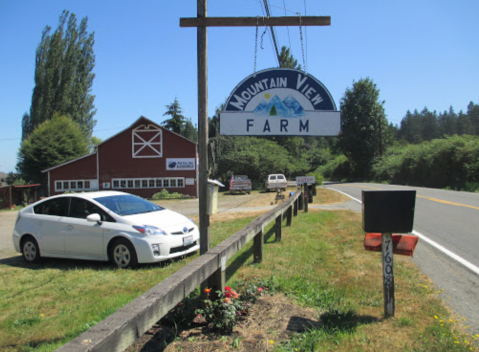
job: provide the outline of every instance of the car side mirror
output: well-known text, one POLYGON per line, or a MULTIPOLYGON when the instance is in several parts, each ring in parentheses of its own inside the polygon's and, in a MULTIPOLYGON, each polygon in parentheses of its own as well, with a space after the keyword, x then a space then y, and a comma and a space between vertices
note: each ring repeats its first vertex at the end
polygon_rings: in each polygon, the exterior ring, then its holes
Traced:
POLYGON ((94 214, 91 214, 86 217, 87 221, 92 222, 97 222, 100 226, 102 223, 100 214, 96 213, 92 213, 94 214))

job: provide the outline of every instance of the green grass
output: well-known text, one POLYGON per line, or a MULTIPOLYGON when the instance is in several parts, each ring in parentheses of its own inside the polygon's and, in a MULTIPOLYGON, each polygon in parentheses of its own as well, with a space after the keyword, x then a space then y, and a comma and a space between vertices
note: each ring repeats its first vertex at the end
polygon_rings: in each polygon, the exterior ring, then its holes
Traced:
MULTIPOLYGON (((360 213, 320 211, 304 213, 293 219, 293 226, 283 228, 282 242, 276 242, 272 224, 265 229, 264 257, 262 264, 253 264, 252 241, 228 261, 227 274, 228 285, 233 286, 243 276, 257 275, 269 282, 271 287, 284 293, 300 305, 316 308, 320 327, 301 334, 296 334, 276 347, 276 351, 381 351, 389 349, 400 351, 470 351, 476 338, 457 331, 460 325, 444 306, 440 298, 445 293, 431 288, 431 282, 419 272, 408 257, 395 256, 396 318, 383 319, 382 275, 380 254, 363 251, 360 213)), ((119 270, 105 263, 67 260, 48 260, 38 265, 27 265, 18 257, 0 261, 0 350, 9 352, 52 351, 78 335, 143 293, 197 257, 193 256, 170 264, 143 266, 135 270, 119 270)), ((227 222, 213 221, 210 228, 211 248, 250 222, 254 218, 241 218, 227 222)))

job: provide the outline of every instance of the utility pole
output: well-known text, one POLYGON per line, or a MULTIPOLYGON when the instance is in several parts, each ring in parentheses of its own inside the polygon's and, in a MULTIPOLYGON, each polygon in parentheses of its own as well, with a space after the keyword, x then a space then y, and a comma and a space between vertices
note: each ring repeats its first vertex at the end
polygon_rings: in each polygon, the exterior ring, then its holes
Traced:
POLYGON ((180 27, 197 27, 197 49, 198 71, 198 115, 199 137, 199 208, 200 234, 200 254, 206 253, 209 248, 209 217, 207 210, 208 148, 208 83, 207 60, 207 27, 245 27, 268 26, 312 26, 329 26, 332 19, 328 16, 309 16, 301 17, 301 23, 298 17, 293 16, 281 17, 207 17, 207 0, 197 0, 197 18, 180 18, 180 27))
MULTIPOLYGON (((197 64, 198 70, 197 74, 198 80, 198 116, 199 138, 199 203, 200 241, 200 254, 202 255, 208 251, 209 247, 209 225, 210 219, 207 210, 207 190, 208 168, 208 93, 207 40, 207 28, 204 24, 197 27, 197 64)), ((197 16, 198 20, 205 19, 207 15, 207 0, 197 0, 197 16)))

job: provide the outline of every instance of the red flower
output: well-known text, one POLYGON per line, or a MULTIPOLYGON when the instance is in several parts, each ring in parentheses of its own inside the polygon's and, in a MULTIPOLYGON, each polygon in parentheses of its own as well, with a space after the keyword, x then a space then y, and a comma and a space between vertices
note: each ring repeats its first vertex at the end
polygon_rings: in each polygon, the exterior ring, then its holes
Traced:
POLYGON ((225 295, 225 297, 229 298, 230 296, 231 298, 231 293, 230 292, 226 292, 225 295))
POLYGON ((261 288, 258 288, 258 291, 261 292, 263 291, 263 288, 259 287, 261 288))
POLYGON ((225 288, 226 291, 231 291, 231 287, 227 286, 225 288))

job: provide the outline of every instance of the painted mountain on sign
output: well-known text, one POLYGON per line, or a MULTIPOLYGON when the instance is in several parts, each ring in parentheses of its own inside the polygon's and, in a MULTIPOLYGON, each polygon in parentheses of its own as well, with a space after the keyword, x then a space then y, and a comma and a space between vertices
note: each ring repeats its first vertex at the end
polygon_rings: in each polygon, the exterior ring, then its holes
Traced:
POLYGON ((304 110, 297 100, 293 97, 291 95, 287 97, 282 101, 276 94, 269 103, 263 99, 252 112, 262 115, 284 117, 297 117, 303 115, 304 110))
POLYGON ((300 104, 295 98, 290 95, 283 100, 283 104, 290 110, 290 114, 293 116, 302 116, 304 110, 300 104))

